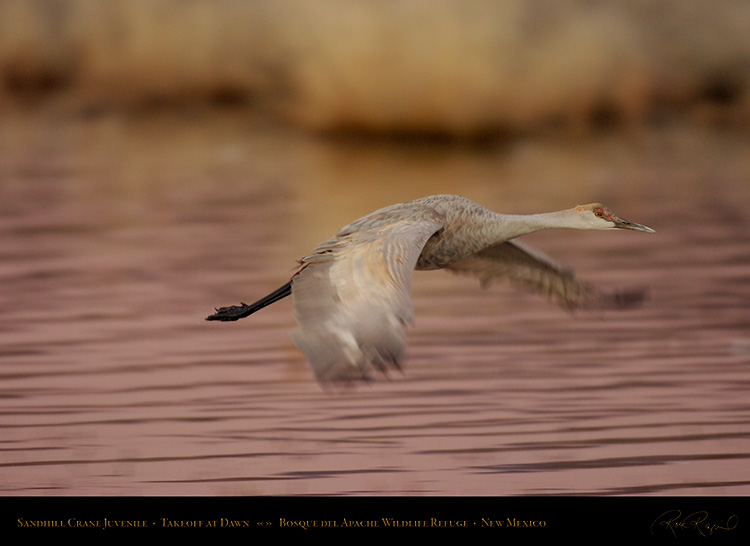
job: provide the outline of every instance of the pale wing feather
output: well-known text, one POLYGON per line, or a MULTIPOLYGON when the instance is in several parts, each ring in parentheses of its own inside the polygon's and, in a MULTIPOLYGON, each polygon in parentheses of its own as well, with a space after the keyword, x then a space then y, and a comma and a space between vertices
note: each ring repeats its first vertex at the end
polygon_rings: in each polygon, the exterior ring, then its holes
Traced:
POLYGON ((591 308, 631 306, 640 303, 644 297, 643 291, 621 292, 608 293, 600 291, 593 286, 577 279, 573 271, 561 265, 545 254, 513 240, 489 247, 453 263, 449 267, 452 271, 467 273, 479 278, 483 287, 495 280, 504 279, 543 294, 567 308, 591 308))
POLYGON ((325 242, 312 254, 302 260, 300 270, 293 278, 292 293, 296 317, 300 327, 294 339, 309 361, 319 381, 326 383, 348 381, 365 378, 373 367, 384 372, 390 363, 397 367, 405 347, 405 325, 412 321, 413 311, 410 294, 411 281, 416 263, 425 243, 443 224, 435 215, 429 218, 396 222, 353 233, 325 242))

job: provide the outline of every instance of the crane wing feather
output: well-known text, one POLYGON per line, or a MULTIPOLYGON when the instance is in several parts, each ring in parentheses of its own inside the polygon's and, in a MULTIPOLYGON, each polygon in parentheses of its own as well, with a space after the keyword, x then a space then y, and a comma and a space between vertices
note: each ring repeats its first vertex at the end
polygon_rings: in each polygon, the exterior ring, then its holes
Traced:
POLYGON ((295 314, 300 327, 293 339, 309 360, 319 381, 328 384, 366 378, 372 368, 384 371, 391 365, 397 367, 405 347, 405 325, 412 321, 413 309, 410 295, 411 281, 417 260, 426 241, 443 226, 441 217, 428 215, 420 219, 403 220, 343 234, 323 243, 309 256, 303 258, 298 273, 293 277, 292 292, 295 314))
POLYGON ((505 279, 545 295, 566 308, 583 308, 626 307, 636 305, 644 299, 645 294, 641 290, 626 292, 602 292, 592 285, 577 279, 573 271, 558 263, 542 252, 514 240, 491 246, 451 264, 448 269, 456 272, 469 273, 478 278, 483 287, 498 279, 505 279))

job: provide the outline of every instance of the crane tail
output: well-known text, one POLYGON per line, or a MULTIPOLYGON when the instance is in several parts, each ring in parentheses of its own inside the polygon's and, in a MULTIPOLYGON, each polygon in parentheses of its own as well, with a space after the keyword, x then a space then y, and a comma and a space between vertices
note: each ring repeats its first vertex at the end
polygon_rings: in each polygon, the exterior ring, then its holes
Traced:
POLYGON ((235 321, 248 316, 271 304, 284 298, 290 295, 292 283, 290 281, 278 289, 250 305, 243 303, 237 306, 232 306, 217 308, 215 313, 207 317, 206 320, 211 321, 235 321))

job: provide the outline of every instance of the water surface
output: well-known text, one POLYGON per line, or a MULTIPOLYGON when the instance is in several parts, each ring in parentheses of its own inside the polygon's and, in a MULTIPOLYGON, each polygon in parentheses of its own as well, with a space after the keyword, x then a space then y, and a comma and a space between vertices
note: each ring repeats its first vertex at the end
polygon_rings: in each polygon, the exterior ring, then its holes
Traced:
POLYGON ((12 115, 5 120, 0 143, 0 484, 3 495, 318 495, 552 495, 567 494, 744 495, 750 493, 750 186, 747 136, 728 130, 669 127, 642 134, 537 138, 474 147, 442 143, 366 142, 316 139, 229 114, 187 119, 12 115), (413 291, 417 319, 410 333, 406 372, 344 394, 323 393, 288 336, 294 325, 290 301, 282 301, 249 319, 229 324, 204 322, 213 307, 257 298, 285 283, 296 259, 350 220, 386 204, 439 192, 459 193, 504 213, 540 212, 601 200, 626 218, 655 227, 657 234, 553 231, 528 236, 525 240, 575 268, 582 277, 607 287, 648 287, 651 297, 642 308, 623 312, 569 313, 502 284, 483 291, 474 280, 440 272, 417 272, 413 291))

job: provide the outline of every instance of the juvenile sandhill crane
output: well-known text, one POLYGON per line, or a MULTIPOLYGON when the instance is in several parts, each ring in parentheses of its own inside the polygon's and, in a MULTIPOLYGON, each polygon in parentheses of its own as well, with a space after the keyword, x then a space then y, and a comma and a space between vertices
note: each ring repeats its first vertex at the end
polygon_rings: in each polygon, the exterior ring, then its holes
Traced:
POLYGON ((608 294, 577 280, 571 271, 557 264, 547 256, 514 240, 520 236, 548 228, 567 228, 591 230, 625 229, 653 233, 651 228, 621 219, 602 204, 590 204, 555 212, 527 215, 506 215, 493 212, 468 199, 454 195, 434 195, 380 209, 357 220, 341 229, 334 237, 322 243, 309 255, 301 259, 289 282, 253 304, 218 308, 207 320, 234 321, 247 316, 291 294, 299 329, 293 339, 310 362, 317 378, 323 385, 367 378, 371 368, 385 372, 390 364, 398 369, 406 343, 406 325, 412 323, 413 311, 410 293, 413 270, 447 269, 476 276, 484 287, 497 278, 506 278, 541 292, 566 307, 598 308, 628 306, 643 300, 642 292, 608 294))

